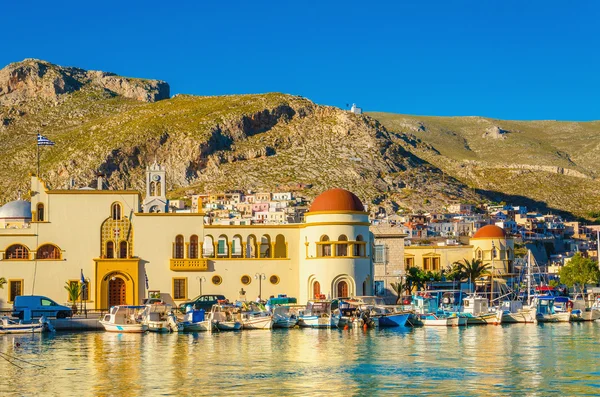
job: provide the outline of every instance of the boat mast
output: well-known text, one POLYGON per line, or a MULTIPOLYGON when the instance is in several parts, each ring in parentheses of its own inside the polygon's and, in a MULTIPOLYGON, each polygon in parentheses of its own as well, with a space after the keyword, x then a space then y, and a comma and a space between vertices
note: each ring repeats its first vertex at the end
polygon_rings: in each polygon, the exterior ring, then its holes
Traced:
POLYGON ((490 303, 490 307, 493 306, 494 285, 494 264, 495 248, 494 241, 492 241, 491 260, 491 284, 490 303))
POLYGON ((529 250, 528 249, 527 260, 527 305, 530 306, 531 302, 530 294, 531 284, 531 251, 529 250))

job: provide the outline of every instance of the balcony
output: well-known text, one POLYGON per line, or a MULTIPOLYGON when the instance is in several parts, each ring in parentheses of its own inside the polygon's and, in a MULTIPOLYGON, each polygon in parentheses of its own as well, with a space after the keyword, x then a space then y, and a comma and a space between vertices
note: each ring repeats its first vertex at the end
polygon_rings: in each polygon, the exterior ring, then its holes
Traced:
POLYGON ((205 258, 199 258, 197 259, 170 259, 170 271, 208 271, 208 260, 205 258))

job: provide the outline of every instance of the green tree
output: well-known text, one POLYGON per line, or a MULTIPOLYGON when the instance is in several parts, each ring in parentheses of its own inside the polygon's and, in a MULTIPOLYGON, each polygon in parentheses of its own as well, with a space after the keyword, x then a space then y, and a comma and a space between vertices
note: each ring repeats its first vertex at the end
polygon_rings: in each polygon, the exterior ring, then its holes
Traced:
POLYGON ((67 281, 65 287, 64 285, 65 290, 67 290, 69 298, 69 299, 72 303, 72 307, 73 313, 77 313, 77 308, 76 303, 82 292, 81 284, 78 282, 71 282, 67 281))
POLYGON ((417 267, 410 267, 407 272, 406 281, 408 285, 408 290, 411 291, 416 288, 417 291, 424 289, 427 278, 425 272, 421 269, 417 267))
POLYGON ((582 293, 585 284, 597 284, 600 280, 600 271, 598 268, 598 264, 590 259, 582 257, 580 253, 576 253, 571 259, 559 272, 560 281, 570 288, 580 286, 582 293))
POLYGON ((3 289, 5 284, 7 283, 7 282, 6 278, 2 277, 0 277, 0 289, 3 289))
POLYGON ((484 265, 482 261, 478 259, 474 259, 468 260, 469 259, 464 258, 462 262, 459 261, 453 264, 458 265, 463 275, 464 279, 468 279, 474 288, 475 279, 476 280, 484 275, 490 274, 489 270, 491 265, 484 265))
POLYGON ((445 275, 447 280, 452 281, 459 281, 464 280, 465 276, 460 265, 457 262, 450 265, 448 265, 445 271, 445 275))
POLYGON ((393 281, 391 284, 392 288, 397 295, 396 305, 397 303, 397 305, 402 303, 402 297, 403 293, 406 289, 407 285, 406 284, 403 280, 398 280, 398 282, 394 283, 393 281))

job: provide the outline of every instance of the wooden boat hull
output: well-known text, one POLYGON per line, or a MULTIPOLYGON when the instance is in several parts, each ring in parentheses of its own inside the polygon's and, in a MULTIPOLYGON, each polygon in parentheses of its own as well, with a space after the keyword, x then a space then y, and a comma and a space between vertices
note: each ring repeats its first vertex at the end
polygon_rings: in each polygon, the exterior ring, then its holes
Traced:
POLYGON ((305 328, 336 328, 338 320, 330 317, 306 316, 302 317, 298 320, 298 326, 305 328))
POLYGON ((571 314, 567 312, 563 313, 549 314, 542 315, 538 314, 536 317, 536 321, 539 323, 544 323, 565 322, 570 322, 571 314))
POLYGON ((250 330, 259 329, 271 329, 273 324, 272 318, 269 316, 262 316, 260 317, 256 317, 246 320, 242 320, 242 328, 250 330))
POLYGON ((401 326, 401 327, 405 326, 410 316, 410 313, 404 313, 400 314, 394 314, 376 317, 378 322, 376 322, 379 327, 396 327, 401 326))
POLYGON ((284 318, 280 318, 278 319, 274 319, 273 322, 273 328, 292 328, 296 326, 298 322, 299 321, 295 318, 290 318, 286 319, 284 318))
POLYGON ((45 324, 36 323, 34 324, 24 324, 4 325, 0 326, 0 334, 19 334, 40 333, 46 330, 45 324))
POLYGON ((203 322, 190 323, 184 322, 183 325, 183 332, 204 332, 211 331, 215 328, 216 328, 214 324, 210 321, 201 321, 203 322))
POLYGON ((451 327, 459 325, 459 317, 456 316, 452 317, 432 319, 423 317, 416 316, 414 321, 415 321, 414 325, 425 326, 440 326, 451 327))
POLYGON ((595 321, 599 319, 600 319, 600 311, 596 310, 586 310, 584 311, 579 311, 576 313, 575 311, 571 313, 571 321, 579 322, 586 321, 595 321))
POLYGON ((535 323, 536 321, 535 316, 535 311, 527 310, 521 310, 515 313, 506 312, 502 314, 502 323, 535 323))
POLYGON ((242 329, 242 324, 241 322, 233 321, 224 321, 220 322, 217 322, 216 325, 217 329, 221 331, 233 331, 242 329))
POLYGON ((467 325, 497 325, 501 324, 502 320, 502 315, 501 311, 496 313, 488 313, 482 314, 478 316, 470 316, 466 317, 467 319, 467 325))
POLYGON ((100 319, 100 324, 102 324, 107 332, 130 333, 143 333, 148 330, 148 326, 144 324, 114 324, 100 319))

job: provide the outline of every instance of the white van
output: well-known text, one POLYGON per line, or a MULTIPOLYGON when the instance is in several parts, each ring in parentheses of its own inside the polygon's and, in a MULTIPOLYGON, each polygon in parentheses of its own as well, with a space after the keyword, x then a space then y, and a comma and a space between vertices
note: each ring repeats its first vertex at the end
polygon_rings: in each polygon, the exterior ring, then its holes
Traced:
POLYGON ((72 317, 73 314, 71 308, 58 304, 52 300, 44 296, 38 296, 34 295, 26 296, 16 296, 13 305, 12 316, 23 319, 25 310, 28 309, 32 318, 41 317, 40 316, 61 318, 72 317))

